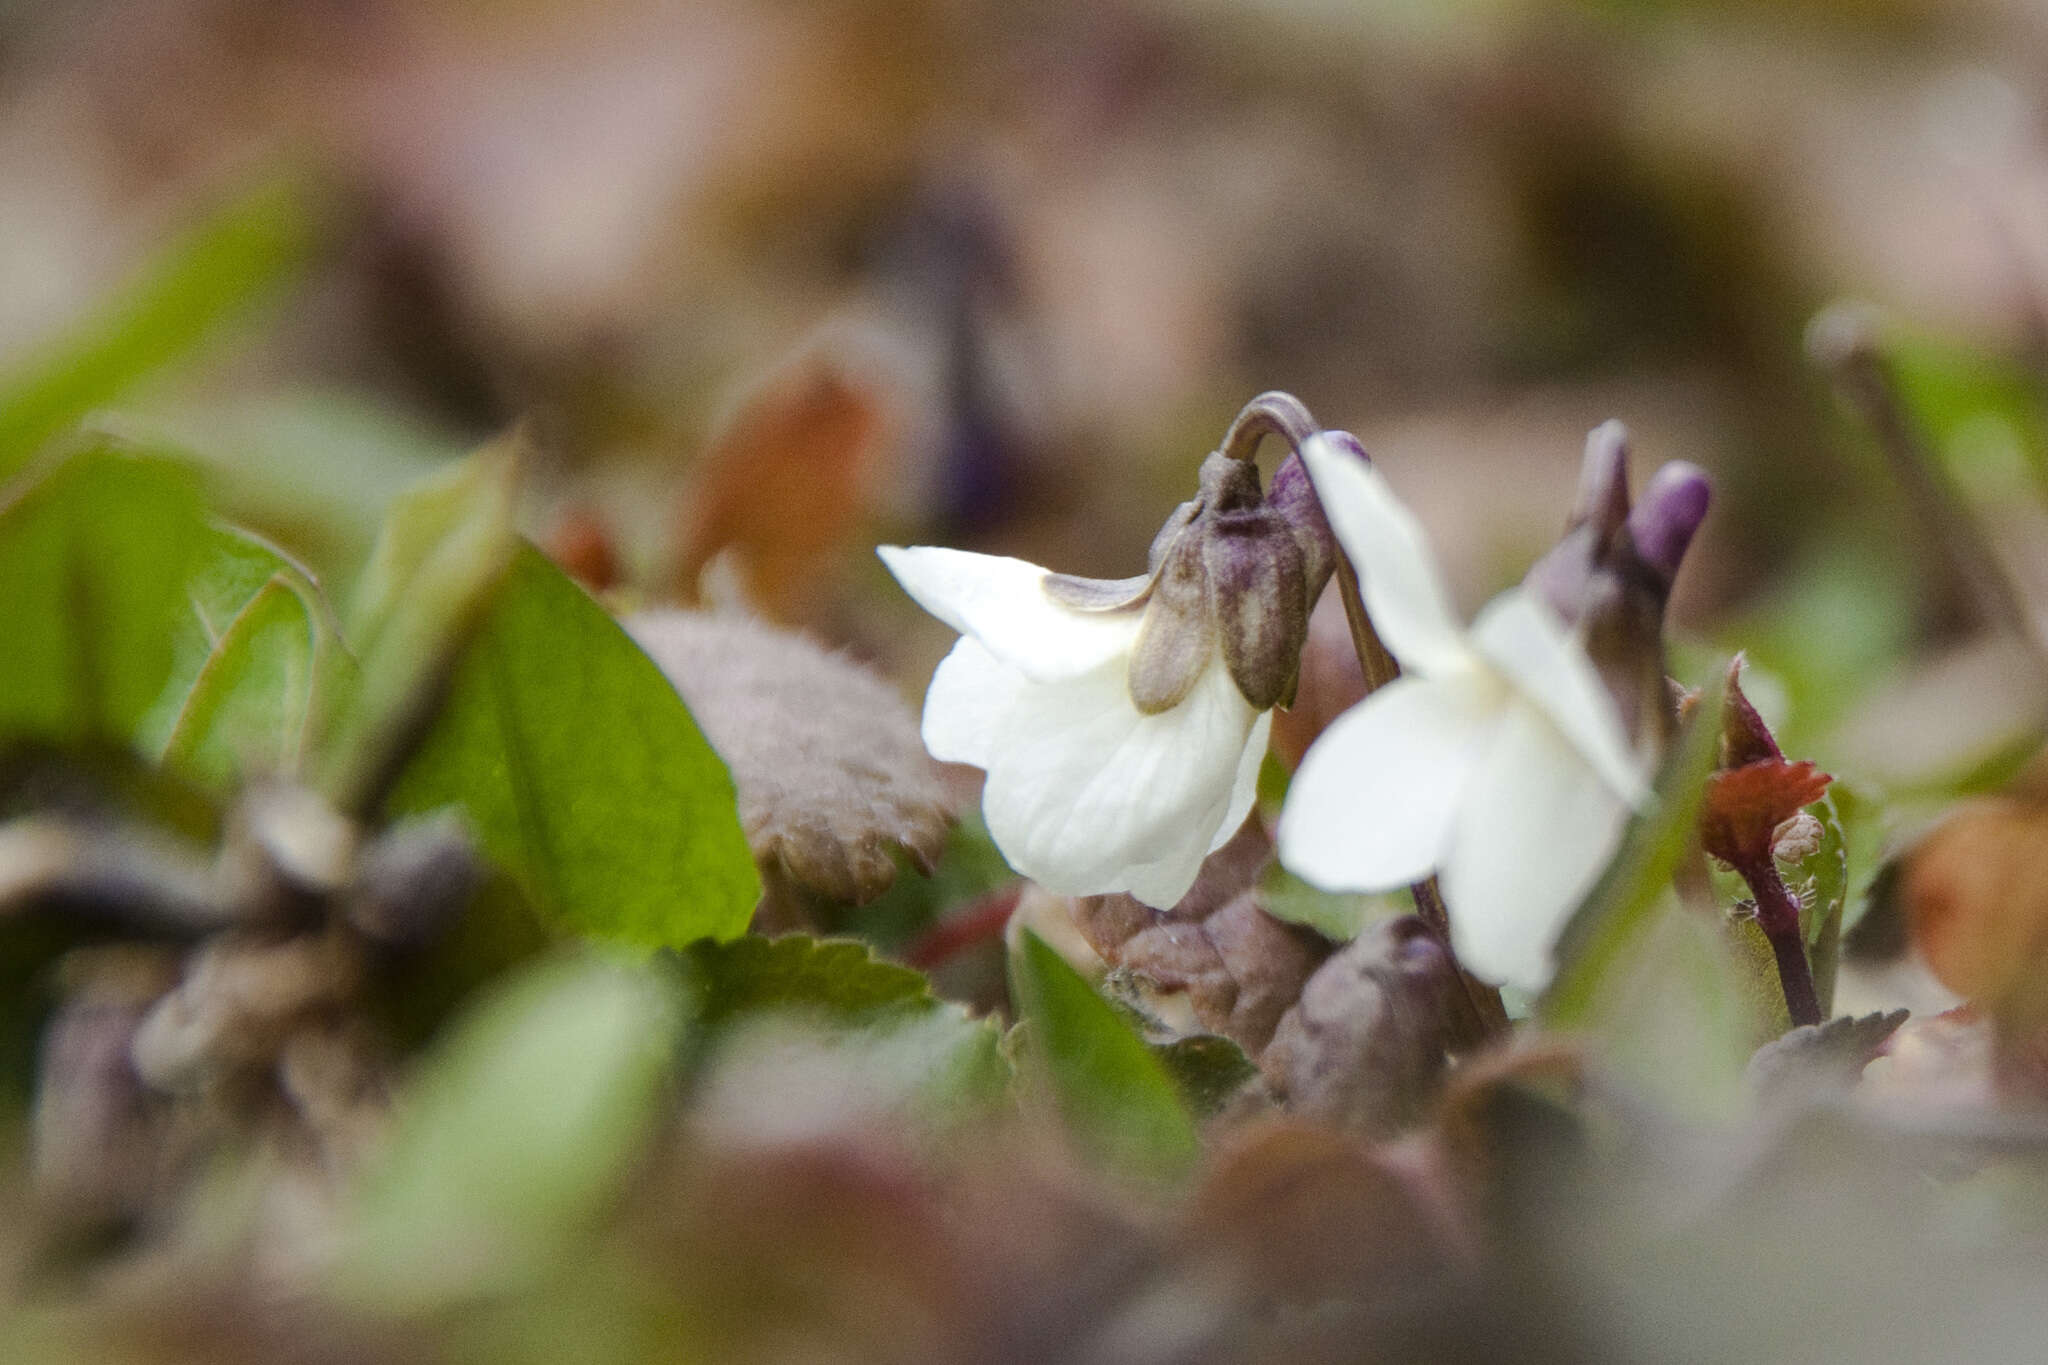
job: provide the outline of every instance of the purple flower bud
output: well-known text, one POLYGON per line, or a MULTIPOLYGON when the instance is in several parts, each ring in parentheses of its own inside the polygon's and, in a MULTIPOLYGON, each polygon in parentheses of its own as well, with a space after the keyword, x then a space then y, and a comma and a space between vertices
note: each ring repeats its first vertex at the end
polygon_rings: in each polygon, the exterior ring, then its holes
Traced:
MULTIPOLYGON (((1306 468, 1297 454, 1290 454, 1275 471, 1266 503, 1286 521, 1302 550, 1308 597, 1311 604, 1319 597, 1335 565, 1336 543, 1306 468)), ((1349 433, 1331 432, 1326 436, 1356 451, 1361 460, 1368 458, 1349 433)))
POLYGON ((1589 433, 1574 514, 1562 540, 1529 570, 1524 582, 1577 631, 1619 707, 1628 733, 1646 743, 1662 736, 1666 718, 1662 632, 1665 604, 1686 550, 1706 513, 1711 489, 1703 471, 1687 463, 1667 464, 1653 477, 1640 504, 1632 507, 1627 482, 1628 435, 1621 423, 1609 421, 1589 433))
POLYGON ((1711 485, 1703 469, 1686 462, 1669 462, 1657 471, 1646 488, 1642 500, 1627 517, 1627 531, 1638 557, 1668 585, 1674 580, 1683 557, 1707 511, 1711 498, 1711 485))

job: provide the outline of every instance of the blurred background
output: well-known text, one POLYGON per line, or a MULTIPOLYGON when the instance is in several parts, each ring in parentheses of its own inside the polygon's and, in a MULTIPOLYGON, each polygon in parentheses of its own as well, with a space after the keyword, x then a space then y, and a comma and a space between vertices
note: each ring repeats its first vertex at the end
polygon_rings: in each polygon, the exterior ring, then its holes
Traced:
POLYGON ((1634 429, 1638 467, 1690 458, 1715 473, 1720 497, 1674 607, 1682 639, 1749 650, 1779 718, 1836 770, 1902 784, 1987 761, 2038 720, 2032 670, 1978 639, 1979 612, 1875 448, 1840 413, 1801 341, 1815 310, 1843 296, 1871 302, 1951 475, 2023 562, 2040 518, 2039 370, 2048 344, 2048 159, 2041 104, 2048 12, 2018 0, 1409 4, 1406 0, 1136 0, 1083 4, 538 0, 390 4, 364 0, 120 0, 8 6, 0 14, 0 364, 18 372, 94 355, 137 376, 94 421, 231 464, 221 494, 332 575, 356 563, 383 501, 420 468, 523 421, 539 454, 528 529, 587 579, 627 600, 741 600, 884 665, 914 695, 951 636, 892 590, 868 550, 879 540, 938 542, 1020 554, 1076 573, 1127 574, 1240 403, 1266 387, 1294 390, 1326 424, 1354 429, 1435 533, 1467 606, 1515 578, 1563 524, 1585 431, 1612 416, 1634 429))

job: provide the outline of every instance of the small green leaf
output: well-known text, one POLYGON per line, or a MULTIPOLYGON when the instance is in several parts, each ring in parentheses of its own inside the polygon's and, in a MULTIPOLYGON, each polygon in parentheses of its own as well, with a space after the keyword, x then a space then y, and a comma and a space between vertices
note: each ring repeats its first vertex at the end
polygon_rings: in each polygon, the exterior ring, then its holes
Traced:
POLYGON ((353 684, 324 700, 313 726, 317 747, 317 785, 341 808, 354 810, 372 802, 430 707, 436 689, 485 614, 519 544, 514 525, 517 464, 514 438, 482 449, 406 495, 392 509, 356 589, 343 631, 361 665, 353 684))
POLYGON ((1413 912, 1405 893, 1385 894, 1345 893, 1325 891, 1290 873, 1275 860, 1261 875, 1258 887, 1258 907, 1275 918, 1310 928, 1337 943, 1348 942, 1373 923, 1413 912))
POLYGON ((1011 992, 1019 1017, 1020 1059, 1081 1148, 1120 1173, 1144 1180, 1171 1180, 1185 1174, 1199 1155, 1195 1127, 1166 1068, 1124 1020, 1057 951, 1027 929, 1011 962, 1011 992))
POLYGON ((760 894, 758 875, 737 816, 733 782, 670 683, 606 612, 541 554, 529 547, 519 551, 467 646, 424 738, 401 772, 385 807, 391 815, 459 805, 485 849, 512 871, 547 915, 570 931, 646 947, 678 946, 703 937, 726 939, 744 931, 760 894))
POLYGON ((685 948, 679 956, 694 990, 699 1029, 709 1033, 742 1013, 784 1009, 815 1014, 842 1023, 857 1022, 881 1012, 912 1013, 938 1005, 926 978, 915 970, 876 959, 865 942, 790 935, 772 938, 746 934, 726 942, 698 941, 685 948))
POLYGON ((345 600, 343 589, 367 562, 386 514, 414 487, 458 462, 465 449, 450 438, 368 395, 343 390, 285 389, 228 400, 217 394, 173 406, 154 403, 144 413, 127 409, 88 418, 88 426, 175 453, 203 473, 210 506, 242 525, 253 526, 293 547, 294 553, 322 570, 321 580, 345 600))
POLYGON ((162 252, 138 281, 0 382, 0 477, 13 473, 54 437, 68 430, 93 408, 115 399, 142 377, 190 354, 220 327, 277 290, 305 264, 315 241, 314 216, 304 186, 294 181, 278 179, 245 191, 162 252))
POLYGON ((1834 792, 1807 810, 1820 821, 1823 836, 1815 853, 1792 868, 1787 882, 1800 888, 1806 897, 1802 907, 1802 930, 1822 1015, 1831 1013, 1839 961, 1839 951, 1850 877, 1848 841, 1834 792))
POLYGON ((1239 1045, 1226 1037, 1202 1034, 1185 1037, 1166 1044, 1153 1045, 1153 1053, 1164 1066, 1189 1111, 1201 1120, 1213 1117, 1259 1075, 1259 1068, 1248 1059, 1239 1045))
POLYGON ((336 1274, 343 1298, 367 1308, 412 1313, 506 1290, 547 1271, 599 1218, 649 1136, 671 1066, 680 1010, 673 980, 659 969, 588 957, 549 960, 519 976, 468 1012, 428 1058, 400 1105, 398 1125, 376 1166, 366 1174, 344 1233, 336 1274))
POLYGON ((196 780, 217 790, 232 788, 241 777, 269 773, 297 776, 305 753, 308 722, 320 693, 351 680, 353 663, 341 646, 324 597, 309 575, 263 540, 237 528, 217 527, 210 530, 210 550, 188 584, 189 610, 176 637, 171 680, 142 726, 143 747, 196 780))
POLYGON ((2038 496, 2048 489, 2048 439, 2044 439, 2042 400, 2037 381, 2029 366, 1930 334, 1888 331, 1886 352, 1906 404, 1935 447, 1948 476, 1960 485, 2006 496, 2038 496))
POLYGON ((961 1006, 936 998, 921 973, 873 958, 866 944, 793 935, 771 939, 749 935, 724 943, 700 941, 678 956, 695 1005, 691 1036, 704 1051, 719 1050, 712 1077, 730 1091, 736 1073, 745 1087, 803 1087, 815 1094, 785 1097, 787 1105, 817 1103, 837 1108, 883 1108, 947 1118, 1001 1095, 1008 1071, 999 1053, 1000 1033, 990 1020, 970 1018, 961 1006))
POLYGON ((0 504, 0 634, 6 642, 6 663, 0 670, 0 736, 74 741, 91 738, 131 742, 172 671, 175 632, 188 610, 184 585, 199 556, 206 531, 195 477, 177 465, 96 448, 79 454, 0 504))
POLYGON ((209 786, 228 787, 242 774, 290 773, 297 768, 306 709, 311 697, 316 647, 316 629, 306 603, 282 576, 269 582, 231 622, 188 698, 165 747, 164 760, 209 786))

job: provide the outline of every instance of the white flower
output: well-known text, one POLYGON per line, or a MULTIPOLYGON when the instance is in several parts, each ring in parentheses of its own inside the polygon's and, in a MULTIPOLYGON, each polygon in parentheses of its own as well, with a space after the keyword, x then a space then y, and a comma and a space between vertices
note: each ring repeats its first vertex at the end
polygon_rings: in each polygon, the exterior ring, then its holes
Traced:
POLYGON ((984 768, 983 816, 998 848, 1016 870, 1055 892, 1074 896, 1125 891, 1150 906, 1170 908, 1191 888, 1203 859, 1232 835, 1250 811, 1271 717, 1245 700, 1216 645, 1185 694, 1165 709, 1145 715, 1133 701, 1128 672, 1147 610, 1139 604, 1115 610, 1081 610, 1058 601, 1047 592, 1048 571, 1025 561, 933 547, 882 547, 878 552, 908 594, 963 636, 935 673, 925 703, 921 732, 934 757, 984 768))
POLYGON ((1457 953, 1469 970, 1487 979, 1538 990, 1550 977, 1553 940, 1617 847, 1630 810, 1650 800, 1645 761, 1631 750, 1615 705, 1578 642, 1543 600, 1519 586, 1492 600, 1466 632, 1457 621, 1421 527, 1372 466, 1318 435, 1301 450, 1332 528, 1357 572, 1369 616, 1405 673, 1338 718, 1313 745, 1294 778, 1277 832, 1280 859, 1295 873, 1329 890, 1387 890, 1439 873, 1457 953))

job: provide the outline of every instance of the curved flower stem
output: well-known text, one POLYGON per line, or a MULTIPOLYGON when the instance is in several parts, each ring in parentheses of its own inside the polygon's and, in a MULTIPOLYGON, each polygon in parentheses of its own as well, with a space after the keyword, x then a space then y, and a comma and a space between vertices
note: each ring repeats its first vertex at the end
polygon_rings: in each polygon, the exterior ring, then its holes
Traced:
MULTIPOLYGON (((1441 943, 1463 986, 1453 1000, 1455 1041, 1469 1048, 1506 1034, 1510 1024, 1498 990, 1466 973, 1458 963, 1451 941, 1449 915, 1434 875, 1411 886, 1417 913, 1441 943)), ((1220 453, 1236 460, 1251 461, 1265 436, 1279 436, 1297 454, 1310 437, 1322 430, 1303 403, 1290 394, 1278 390, 1261 393, 1244 406, 1217 447, 1220 453)), ((1369 693, 1400 676, 1399 666, 1380 640, 1365 609, 1355 573, 1343 554, 1336 554, 1334 570, 1353 641, 1369 693)))
POLYGON ((1283 391, 1274 390, 1257 395, 1243 407, 1219 444, 1218 452, 1235 459, 1251 462, 1262 439, 1268 435, 1279 436, 1295 453, 1312 436, 1321 429, 1300 400, 1283 391))
MULTIPOLYGON (((1434 874, 1410 886, 1417 912, 1440 941, 1461 982, 1462 990, 1453 998, 1462 1042, 1473 1047, 1508 1033, 1509 1020, 1498 989, 1468 974, 1458 962, 1451 942, 1449 914, 1434 874)), ((1356 576, 1348 562, 1340 554, 1335 568, 1339 591, 1368 694, 1399 677, 1399 668, 1378 636, 1365 609, 1356 576)))

